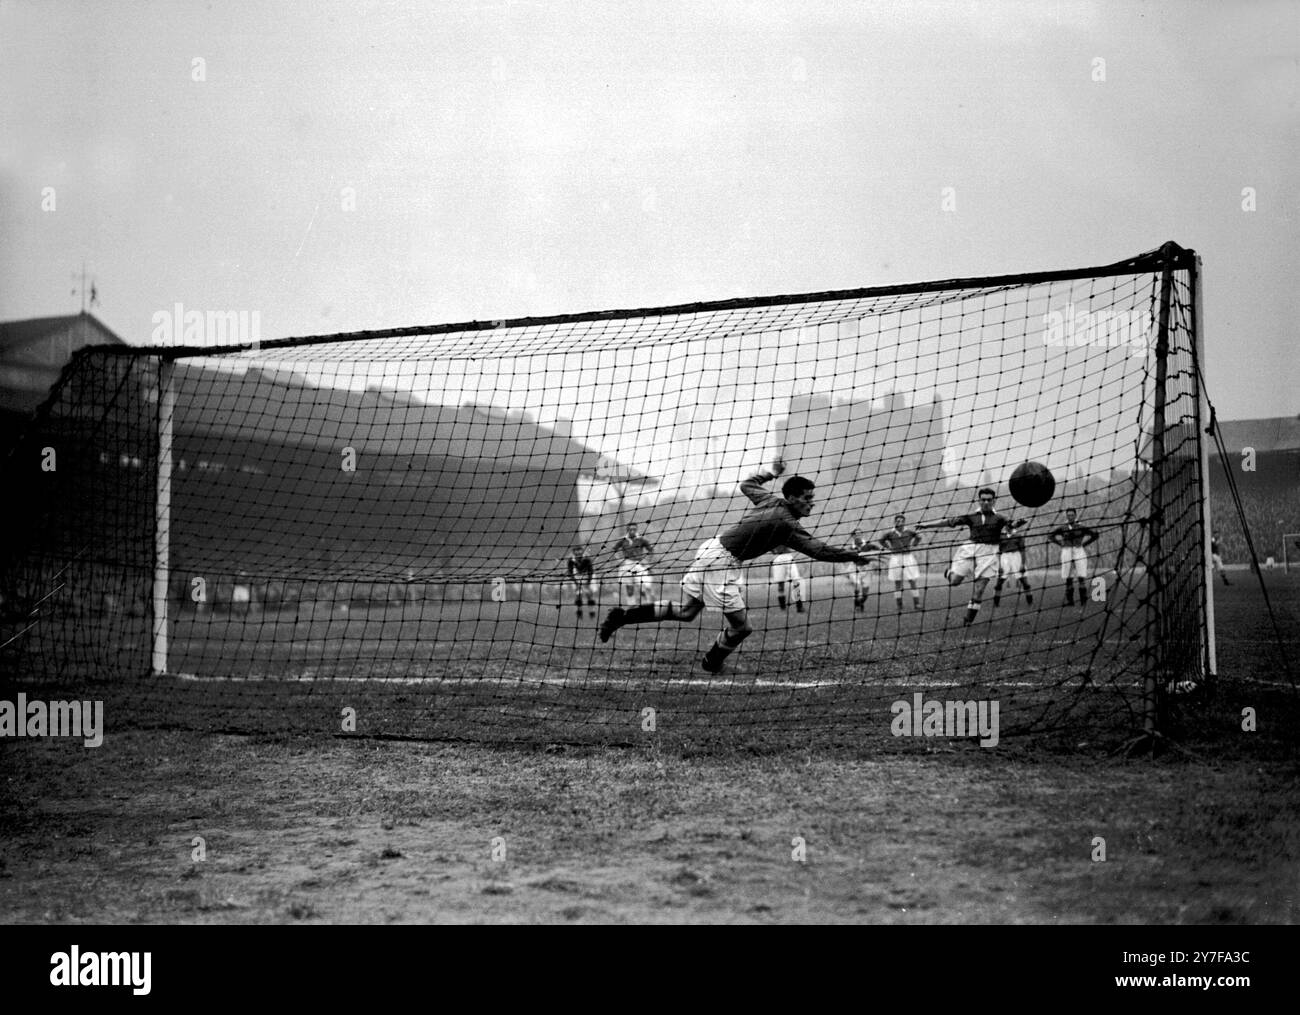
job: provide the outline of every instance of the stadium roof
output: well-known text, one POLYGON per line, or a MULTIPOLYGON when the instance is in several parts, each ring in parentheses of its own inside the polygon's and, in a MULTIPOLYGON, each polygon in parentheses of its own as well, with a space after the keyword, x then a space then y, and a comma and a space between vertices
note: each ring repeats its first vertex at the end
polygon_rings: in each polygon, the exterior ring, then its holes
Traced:
POLYGON ((0 350, 7 351, 17 349, 54 335, 64 334, 83 322, 94 328, 94 334, 87 335, 85 344, 109 344, 124 345, 128 344, 91 314, 74 314, 12 321, 0 322, 0 350))
POLYGON ((406 392, 371 387, 365 391, 316 385, 295 372, 252 368, 243 373, 178 363, 176 433, 203 435, 229 440, 289 444, 337 452, 345 446, 354 447, 359 455, 382 455, 388 467, 400 467, 399 459, 422 460, 431 457, 490 461, 504 468, 571 472, 590 476, 617 475, 626 482, 644 479, 639 474, 606 455, 523 415, 470 405, 456 407, 422 402, 406 392))
MULTIPOLYGON (((1225 447, 1231 453, 1238 453, 1245 447, 1253 448, 1257 453, 1300 451, 1300 416, 1218 422, 1225 447)), ((1216 451, 1212 443, 1210 452, 1216 451)))

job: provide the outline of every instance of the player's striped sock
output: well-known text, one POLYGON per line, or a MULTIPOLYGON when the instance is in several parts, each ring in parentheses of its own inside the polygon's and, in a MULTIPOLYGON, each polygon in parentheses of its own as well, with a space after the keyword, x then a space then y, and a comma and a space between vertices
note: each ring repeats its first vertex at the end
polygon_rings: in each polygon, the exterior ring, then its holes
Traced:
POLYGON ((964 624, 968 626, 973 622, 980 608, 981 603, 972 601, 968 605, 966 614, 964 620, 964 624))

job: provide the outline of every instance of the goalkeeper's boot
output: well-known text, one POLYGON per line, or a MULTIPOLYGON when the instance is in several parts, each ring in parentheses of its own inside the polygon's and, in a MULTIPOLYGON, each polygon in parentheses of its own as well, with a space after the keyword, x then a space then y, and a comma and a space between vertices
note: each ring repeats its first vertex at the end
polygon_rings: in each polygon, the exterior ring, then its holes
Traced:
POLYGON ((623 625, 625 613, 624 608, 615 606, 607 614, 599 629, 599 637, 602 642, 607 642, 616 630, 623 625))
POLYGON ((785 597, 783 595, 778 597, 778 602, 779 608, 783 611, 787 609, 787 605, 785 597))

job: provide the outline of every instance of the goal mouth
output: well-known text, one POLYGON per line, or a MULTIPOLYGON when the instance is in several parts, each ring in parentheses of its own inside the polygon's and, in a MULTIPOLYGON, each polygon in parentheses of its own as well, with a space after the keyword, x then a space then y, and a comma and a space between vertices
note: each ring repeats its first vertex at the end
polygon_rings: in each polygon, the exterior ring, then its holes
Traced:
POLYGON ((1213 675, 1204 546, 1207 517, 1194 253, 1169 245, 1113 266, 628 310, 306 337, 218 346, 108 347, 80 351, 5 460, 26 538, 3 562, 0 662, 15 679, 110 685, 142 720, 221 713, 229 723, 335 732, 303 697, 355 709, 360 733, 369 702, 381 702, 386 734, 429 730, 428 709, 459 695, 467 704, 436 735, 489 739, 526 735, 530 720, 553 737, 561 714, 579 742, 621 742, 643 735, 644 709, 684 730, 800 740, 819 730, 889 739, 893 706, 917 693, 997 707, 1029 733, 1076 722, 1126 735, 1159 727, 1173 686, 1213 675), (816 484, 797 575, 772 570, 769 544, 721 578, 696 558, 715 536, 745 548, 795 474, 816 484), (1053 478, 1050 500, 1034 508, 1014 503, 1007 481, 1025 463, 1041 463, 1053 478), (812 558, 851 548, 855 532, 875 556, 857 563, 812 558), (596 630, 615 605, 635 619, 604 642, 596 630), (725 636, 740 603, 751 634, 725 636), (694 589, 704 608, 686 620, 666 603, 688 606, 694 589), (991 513, 977 494, 994 490, 991 513))

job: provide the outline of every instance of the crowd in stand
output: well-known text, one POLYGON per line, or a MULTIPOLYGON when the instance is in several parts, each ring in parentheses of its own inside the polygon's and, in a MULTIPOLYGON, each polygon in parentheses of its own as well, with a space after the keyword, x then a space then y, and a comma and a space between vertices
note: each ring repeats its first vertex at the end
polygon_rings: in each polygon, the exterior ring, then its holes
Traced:
MULTIPOLYGON (((1283 535, 1300 532, 1300 489, 1283 487, 1253 488, 1246 486, 1241 489, 1242 504, 1253 542, 1261 563, 1272 557, 1279 566, 1283 561, 1283 535)), ((1222 488, 1212 488, 1211 499, 1212 526, 1226 563, 1249 563, 1249 553, 1245 535, 1235 504, 1229 491, 1222 488)), ((1293 544, 1297 536, 1292 536, 1292 545, 1287 548, 1287 556, 1293 561, 1300 560, 1300 549, 1293 544)))

